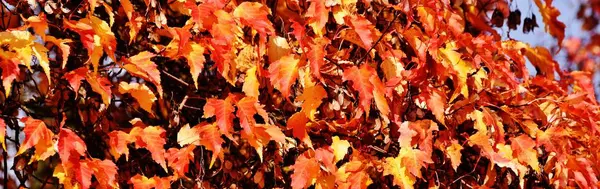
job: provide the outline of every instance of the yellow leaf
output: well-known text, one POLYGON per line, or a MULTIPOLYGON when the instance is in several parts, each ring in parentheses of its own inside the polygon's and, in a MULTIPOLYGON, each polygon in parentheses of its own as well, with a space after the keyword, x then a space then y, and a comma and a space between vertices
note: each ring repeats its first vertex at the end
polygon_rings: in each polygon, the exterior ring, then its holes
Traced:
POLYGON ((254 66, 247 70, 246 71, 246 75, 242 89, 246 96, 254 97, 258 98, 259 94, 259 83, 256 74, 257 68, 258 67, 254 66))
POLYGON ((331 147, 332 148, 334 152, 335 162, 342 160, 347 153, 350 146, 350 143, 346 140, 340 140, 338 136, 335 136, 332 138, 333 140, 331 147))

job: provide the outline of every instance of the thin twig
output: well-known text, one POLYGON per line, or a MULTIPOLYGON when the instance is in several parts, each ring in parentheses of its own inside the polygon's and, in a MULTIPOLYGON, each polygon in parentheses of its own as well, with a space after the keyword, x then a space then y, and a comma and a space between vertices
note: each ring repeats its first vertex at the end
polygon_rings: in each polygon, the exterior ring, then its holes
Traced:
POLYGON ((189 85, 191 85, 186 82, 176 77, 165 71, 163 71, 161 70, 162 73, 166 75, 172 79, 173 79, 179 82, 187 87, 188 87, 189 85))

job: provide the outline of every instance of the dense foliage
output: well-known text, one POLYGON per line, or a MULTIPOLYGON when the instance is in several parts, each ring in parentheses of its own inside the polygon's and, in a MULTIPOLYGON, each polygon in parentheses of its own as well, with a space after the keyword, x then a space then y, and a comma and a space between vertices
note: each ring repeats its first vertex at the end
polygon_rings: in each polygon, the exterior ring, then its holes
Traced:
POLYGON ((539 12, 514 8, 509 0, 310 0, 265 0, 252 2, 236 0, 99 0, 79 1, 51 0, 5 1, 1 1, 0 64, 2 87, 0 93, 0 141, 2 145, 2 185, 7 188, 22 186, 36 188, 252 188, 416 188, 511 187, 598 188, 600 158, 599 122, 600 114, 592 79, 600 51, 596 33, 598 3, 582 4, 578 15, 592 39, 565 39, 565 24, 557 19, 559 12, 550 0, 532 0, 539 12), (497 28, 506 24, 509 30, 527 33, 539 27, 556 38, 555 48, 535 47, 520 41, 502 38, 497 28), (566 51, 569 70, 561 68, 553 55, 566 51), (528 70, 526 64, 534 65, 535 70, 528 70))

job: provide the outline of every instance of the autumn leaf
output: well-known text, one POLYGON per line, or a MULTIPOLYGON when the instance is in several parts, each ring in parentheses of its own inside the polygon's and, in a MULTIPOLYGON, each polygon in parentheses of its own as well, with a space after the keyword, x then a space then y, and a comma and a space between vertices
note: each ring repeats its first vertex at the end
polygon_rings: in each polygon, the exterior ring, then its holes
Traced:
POLYGON ((520 135, 520 136, 513 138, 511 138, 511 145, 513 150, 520 162, 525 163, 532 167, 538 173, 540 169, 538 159, 537 152, 535 148, 536 144, 536 142, 532 139, 526 135, 520 135))
POLYGON ((346 163, 339 168, 336 173, 336 182, 340 188, 355 188, 366 189, 374 181, 370 177, 366 169, 370 166, 364 163, 363 160, 355 160, 346 163))
POLYGON ((35 152, 33 157, 30 161, 37 160, 44 160, 49 157, 55 154, 56 152, 54 149, 53 141, 54 133, 47 128, 45 123, 41 120, 36 119, 29 117, 25 117, 20 120, 25 124, 23 132, 25 133, 25 139, 18 151, 16 155, 20 155, 30 148, 35 147, 35 152))
POLYGON ((201 44, 195 43, 189 43, 189 47, 184 49, 188 50, 187 51, 187 55, 185 57, 187 60, 190 70, 191 75, 194 82, 194 86, 198 87, 198 78, 204 67, 205 61, 206 61, 204 56, 205 50, 205 49, 201 44))
POLYGON ((94 158, 90 158, 84 162, 87 167, 91 170, 94 176, 98 182, 100 188, 108 188, 110 187, 115 188, 119 188, 118 180, 117 175, 118 177, 118 167, 112 161, 108 160, 101 160, 94 158))
POLYGON ((166 156, 169 167, 171 167, 177 174, 179 176, 185 177, 185 175, 188 171, 189 164, 191 160, 193 160, 194 156, 194 152, 193 152, 196 146, 194 145, 189 145, 180 149, 175 148, 171 148, 167 151, 165 156, 166 156))
POLYGON ((246 96, 258 98, 259 94, 259 86, 260 84, 257 78, 257 68, 258 67, 254 66, 247 70, 246 71, 246 75, 242 89, 246 96))
POLYGON ((371 102, 374 96, 373 95, 374 87, 370 80, 371 76, 376 74, 375 70, 366 64, 364 64, 359 68, 354 66, 344 71, 343 80, 349 81, 348 80, 352 81, 352 87, 358 91, 360 102, 361 108, 368 114, 370 110, 371 102))
MULTIPOLYGON (((165 152, 164 145, 166 144, 165 135, 165 131, 162 127, 156 126, 148 126, 144 128, 139 127, 135 127, 129 132, 130 137, 135 138, 136 148, 144 148, 150 151, 153 160, 157 162, 166 172, 167 170, 165 158, 165 152)), ((142 124, 140 119, 135 119, 130 121, 134 126, 138 122, 142 124)))
POLYGON ((212 151, 213 153, 210 164, 209 163, 209 168, 211 168, 215 161, 217 157, 223 158, 222 149, 222 145, 225 141, 221 138, 221 134, 219 132, 218 127, 214 124, 200 124, 194 127, 194 128, 198 127, 198 131, 200 138, 200 145, 202 145, 208 150, 212 151))
POLYGON ((156 56, 156 55, 148 51, 144 51, 125 60, 126 64, 122 66, 128 72, 133 75, 139 77, 152 83, 157 87, 157 91, 162 98, 163 91, 161 83, 160 72, 157 68, 157 65, 150 59, 156 56))
POLYGON ((61 129, 58 135, 58 140, 57 147, 58 153, 60 157, 63 162, 69 161, 71 156, 73 152, 77 152, 74 155, 78 157, 83 156, 85 156, 85 152, 87 151, 87 146, 85 143, 76 133, 69 129, 65 128, 61 128, 61 129))
POLYGON ((324 33, 325 26, 328 20, 329 13, 329 9, 325 6, 325 0, 311 0, 310 6, 308 8, 306 14, 305 12, 305 17, 308 17, 307 21, 307 25, 311 27, 315 33, 319 36, 322 36, 324 33))
POLYGON ((461 151, 463 148, 456 140, 452 140, 452 143, 448 146, 446 148, 446 156, 451 160, 451 164, 454 170, 456 171, 458 167, 461 163, 461 151))
POLYGON ((122 154, 125 154, 126 160, 128 160, 129 152, 127 145, 130 143, 135 141, 131 138, 129 134, 122 131, 113 131, 108 134, 109 138, 109 142, 110 152, 113 157, 117 160, 119 159, 122 154))
POLYGON ((352 147, 351 146, 350 143, 346 140, 340 140, 338 136, 334 136, 332 139, 333 141, 331 145, 331 149, 332 148, 334 152, 335 162, 337 162, 343 159, 344 157, 348 152, 348 148, 352 147))
POLYGON ((314 113, 315 114, 316 113, 316 109, 321 105, 323 99, 327 98, 327 94, 325 90, 322 86, 318 85, 316 85, 309 87, 304 89, 304 90, 303 94, 298 97, 297 100, 300 101, 304 101, 302 105, 302 110, 300 111, 304 112, 309 119, 314 121, 315 119, 314 113))
POLYGON ((298 69, 300 65, 300 59, 293 54, 289 54, 274 62, 268 67, 270 82, 271 80, 272 85, 282 93, 282 96, 287 97, 290 95, 290 89, 291 85, 295 83, 295 82, 298 77, 298 69))
POLYGON ((552 6, 552 4, 553 0, 544 0, 544 3, 542 4, 541 0, 534 0, 535 3, 538 7, 542 16, 543 20, 545 24, 545 30, 549 32, 550 34, 556 38, 557 38, 557 45, 562 48, 562 42, 564 38, 565 34, 565 29, 566 25, 562 22, 558 20, 558 16, 561 14, 559 10, 555 7, 552 6))
POLYGON ((68 39, 59 39, 52 36, 47 36, 46 39, 47 41, 52 43, 57 46, 58 46, 61 52, 62 60, 61 68, 63 68, 64 69, 67 63, 69 55, 71 54, 71 48, 69 44, 67 44, 73 42, 72 40, 68 39))
POLYGON ((170 188, 171 184, 170 182, 172 178, 168 177, 160 177, 156 176, 149 178, 145 176, 138 174, 129 179, 129 183, 133 184, 133 187, 137 189, 153 189, 151 188, 158 189, 166 189, 170 188))
POLYGON ((260 3, 256 2, 243 2, 237 6, 233 12, 234 17, 239 18, 243 24, 251 27, 259 32, 262 36, 266 37, 266 35, 272 35, 275 31, 272 25, 267 16, 271 14, 271 10, 267 7, 260 3))
POLYGON ((374 42, 375 41, 377 37, 374 26, 371 22, 364 17, 362 16, 354 15, 350 15, 352 16, 348 16, 344 17, 345 21, 345 23, 349 25, 358 35, 364 46, 365 47, 372 47, 374 42))
POLYGON ((128 93, 140 104, 141 108, 148 112, 149 113, 154 114, 152 108, 153 103, 157 100, 156 96, 154 94, 146 85, 137 83, 131 83, 121 82, 119 85, 119 92, 122 93, 128 93))
POLYGON ((287 127, 288 129, 292 129, 292 133, 294 137, 298 138, 304 142, 304 143, 310 147, 312 147, 312 142, 309 137, 307 131, 307 125, 309 120, 304 113, 300 112, 295 112, 287 121, 287 127))
POLYGON ((316 179, 319 173, 320 167, 319 169, 319 164, 315 159, 308 156, 308 154, 304 153, 297 158, 294 165, 292 166, 294 170, 293 174, 291 176, 292 180, 291 187, 297 189, 307 188, 312 184, 314 179, 316 179))
POLYGON ((203 118, 207 118, 215 116, 218 124, 220 132, 231 139, 232 137, 233 128, 234 108, 232 103, 232 99, 229 97, 224 100, 216 99, 212 98, 208 99, 204 107, 204 113, 203 118))
MULTIPOLYGON (((111 87, 112 85, 110 81, 105 77, 98 75, 100 73, 87 73, 86 78, 86 80, 90 85, 93 91, 101 95, 103 103, 107 105, 111 103, 112 96, 112 92, 111 87)), ((79 71, 83 72, 83 69, 79 71)), ((76 80, 76 77, 72 79, 76 80)), ((78 74, 80 73, 75 73, 78 74)), ((79 76, 74 76, 77 77, 79 76)))

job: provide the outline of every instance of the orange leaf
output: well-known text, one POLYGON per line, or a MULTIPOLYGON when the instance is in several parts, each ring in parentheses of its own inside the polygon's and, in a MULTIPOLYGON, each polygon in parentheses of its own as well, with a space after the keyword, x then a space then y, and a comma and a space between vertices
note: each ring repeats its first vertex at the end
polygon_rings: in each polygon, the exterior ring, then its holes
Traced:
POLYGON ((204 113, 203 117, 208 118, 216 115, 216 122, 222 134, 226 135, 230 140, 232 137, 233 128, 234 108, 230 96, 224 100, 217 99, 213 99, 215 98, 208 99, 203 109, 204 113))
POLYGON ((132 83, 130 84, 123 81, 119 84, 119 92, 122 93, 128 93, 140 104, 141 108, 148 112, 149 113, 154 114, 152 108, 153 103, 157 100, 156 96, 154 94, 146 85, 137 83, 132 83))
POLYGON ((555 7, 552 6, 552 4, 553 0, 544 0, 544 4, 542 4, 541 0, 534 0, 539 9, 541 14, 542 14, 543 20, 545 24, 545 30, 547 31, 558 40, 558 46, 562 48, 562 42, 564 38, 566 25, 560 21, 558 20, 558 16, 561 14, 559 10, 555 7))
POLYGON ((308 24, 318 36, 322 36, 325 28, 326 22, 327 24, 329 14, 329 10, 325 5, 325 0, 311 0, 311 3, 304 17, 308 17, 307 22, 308 24))
POLYGON ((93 91, 101 95, 103 103, 108 106, 111 102, 112 96, 112 92, 111 88, 112 84, 106 77, 99 76, 98 73, 88 73, 86 77, 86 80, 90 85, 93 91))
POLYGON ((112 131, 112 132, 108 134, 109 138, 109 142, 110 152, 117 161, 123 153, 124 155, 125 153, 126 160, 128 160, 129 150, 127 146, 130 143, 135 141, 130 138, 129 134, 126 133, 122 131, 112 131))
POLYGON ((65 128, 61 128, 61 129, 58 135, 58 142, 57 147, 58 153, 60 157, 63 162, 69 161, 72 152, 76 152, 77 156, 75 157, 85 156, 85 153, 87 149, 87 147, 84 141, 75 133, 69 129, 65 128))
POLYGON ((369 48, 373 46, 373 43, 377 37, 375 32, 375 28, 373 24, 363 16, 350 15, 345 17, 345 23, 347 23, 358 35, 365 47, 369 47, 369 48))
POLYGON ((267 35, 272 35, 275 31, 272 24, 266 16, 271 14, 271 10, 267 7, 260 3, 254 2, 243 2, 237 7, 236 7, 233 13, 234 17, 239 18, 243 24, 249 26, 258 31, 261 35, 265 36, 267 35))
POLYGON ((53 140, 54 134, 47 128, 45 123, 41 120, 39 120, 29 117, 25 117, 20 120, 26 124, 23 131, 25 134, 25 139, 16 155, 20 155, 21 154, 32 147, 35 147, 36 149, 34 156, 30 161, 37 160, 44 160, 48 157, 54 155, 55 153, 53 145, 53 140))
POLYGON ((304 153, 297 158, 294 165, 292 166, 294 170, 293 174, 291 176, 292 180, 291 185, 292 188, 297 189, 308 188, 312 183, 313 179, 316 179, 319 174, 320 169, 317 160, 313 158, 308 156, 308 153, 304 153))
POLYGON ((129 183, 133 184, 133 188, 138 189, 153 189, 151 188, 158 189, 166 189, 170 188, 171 182, 170 184, 171 179, 170 177, 166 177, 160 178, 162 177, 155 176, 151 178, 148 178, 142 175, 138 174, 129 179, 129 183))
POLYGON ((340 140, 338 136, 333 136, 332 141, 331 148, 333 149, 335 160, 336 163, 344 158, 344 157, 348 152, 348 148, 352 147, 351 146, 350 143, 346 140, 340 140))
POLYGON ((304 113, 300 112, 295 112, 287 121, 287 127, 288 129, 292 129, 292 133, 294 137, 298 138, 304 142, 304 143, 310 147, 312 147, 312 143, 308 134, 306 130, 306 124, 307 126, 309 120, 304 113))
POLYGON ((316 38, 310 45, 309 51, 307 53, 308 58, 310 65, 311 72, 314 77, 318 79, 322 79, 321 76, 321 67, 325 64, 324 59, 326 55, 325 48, 326 45, 330 43, 330 40, 326 38, 316 38))
POLYGON ((196 87, 198 87, 198 78, 204 67, 205 59, 204 55, 205 51, 205 48, 200 44, 193 42, 188 44, 190 45, 184 50, 187 50, 187 54, 185 57, 190 68, 190 73, 191 73, 195 88, 196 87))
POLYGON ((280 91, 284 97, 288 97, 290 94, 290 86, 295 83, 295 82, 298 77, 298 70, 300 59, 293 54, 289 54, 274 62, 270 65, 268 70, 269 72, 269 76, 270 80, 274 87, 280 91))
POLYGON ((314 113, 315 114, 316 113, 316 109, 321 105, 323 99, 327 98, 327 94, 325 90, 322 86, 318 85, 317 85, 305 88, 303 94, 298 97, 297 100, 300 101, 304 101, 302 105, 302 110, 300 111, 304 112, 309 119, 314 121, 315 119, 314 113))
POLYGON ((343 80, 347 81, 349 80, 353 82, 352 87, 358 91, 359 95, 361 108, 368 114, 370 110, 371 102, 373 98, 373 94, 374 88, 373 84, 370 81, 371 76, 378 75, 373 68, 365 64, 364 64, 359 68, 355 66, 345 70, 343 76, 343 80))
POLYGON ((86 167, 92 171, 94 176, 98 182, 100 188, 118 188, 119 186, 117 177, 118 173, 117 171, 118 169, 116 165, 112 161, 108 160, 101 160, 94 158, 89 159, 91 160, 86 160, 85 163, 86 167))
POLYGON ((169 166, 170 167, 175 170, 175 171, 178 176, 182 176, 185 177, 185 175, 188 171, 190 161, 193 160, 194 156, 193 150, 194 150, 196 146, 192 145, 187 145, 189 146, 179 149, 175 148, 171 148, 167 151, 166 156, 169 166))
POLYGON ((58 46, 61 52, 62 57, 62 61, 61 68, 63 68, 64 69, 67 63, 71 48, 70 47, 67 43, 71 43, 73 41, 69 39, 58 39, 52 36, 47 36, 46 40, 49 42, 53 43, 54 45, 58 46))
POLYGON ((160 72, 157 68, 156 64, 150 59, 156 56, 156 55, 148 51, 144 51, 125 60, 126 64, 122 67, 128 72, 133 75, 139 77, 152 83, 157 87, 157 91, 162 98, 163 91, 161 83, 160 72))
POLYGON ((210 164, 211 168, 213 164, 217 157, 223 157, 221 152, 224 141, 221 137, 218 128, 215 124, 208 124, 204 122, 190 128, 188 124, 181 128, 182 129, 178 132, 177 139, 178 143, 182 146, 189 144, 198 145, 203 145, 208 150, 212 151, 213 153, 210 164))
MULTIPOLYGON (((156 126, 149 126, 142 129, 142 128, 138 127, 134 127, 130 132, 130 137, 135 138, 135 143, 137 148, 144 148, 150 151, 153 160, 155 160, 159 164, 167 171, 166 162, 164 157, 165 153, 164 145, 166 144, 165 135, 165 131, 162 127, 156 126)), ((131 121, 135 126, 136 119, 131 121)))
POLYGON ((532 167, 536 172, 539 172, 540 170, 538 159, 537 152, 535 148, 536 144, 536 142, 528 136, 524 134, 514 138, 511 138, 511 145, 513 150, 517 157, 520 162, 525 163, 532 167))

